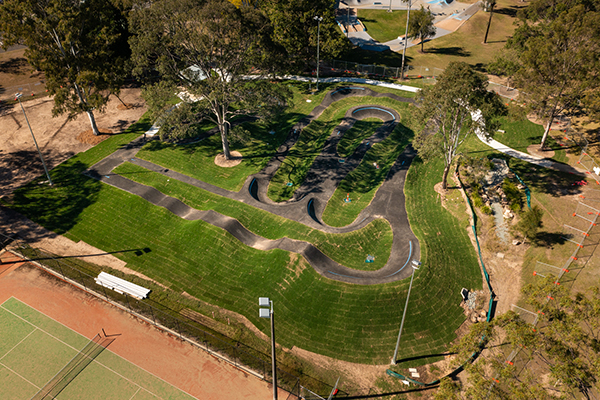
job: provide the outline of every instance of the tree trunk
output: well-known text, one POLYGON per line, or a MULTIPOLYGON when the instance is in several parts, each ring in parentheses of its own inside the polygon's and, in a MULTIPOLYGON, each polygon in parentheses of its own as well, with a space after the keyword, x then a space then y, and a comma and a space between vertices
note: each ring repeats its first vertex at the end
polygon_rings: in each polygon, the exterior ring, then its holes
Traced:
POLYGON ((553 120, 553 116, 551 116, 546 127, 539 149, 542 150, 544 149, 545 145, 545 143, 549 134, 550 129, 551 131, 551 127, 553 120))
POLYGON ((424 40, 422 37, 421 42, 421 53, 424 53, 424 46, 423 48, 424 44, 424 40))
POLYGON ((225 121, 220 125, 220 130, 222 142, 224 156, 226 160, 229 160, 231 157, 227 138, 229 122, 225 121))
POLYGON ((492 3, 490 9, 490 14, 489 18, 485 35, 483 43, 486 44, 487 42, 488 35, 491 24, 493 14, 495 3, 492 3))
POLYGON ((445 168, 443 173, 442 188, 445 190, 447 190, 447 178, 450 168, 451 165, 449 163, 445 168))
POLYGON ((543 150, 545 146, 545 143, 549 134, 555 115, 557 106, 558 106, 558 102, 556 102, 550 114, 546 128, 544 133, 542 139, 540 146, 540 150, 543 150))
POLYGON ((96 124, 95 118, 92 111, 88 111, 86 112, 90 120, 90 121, 92 128, 93 134, 97 136, 101 134, 100 133, 96 124))

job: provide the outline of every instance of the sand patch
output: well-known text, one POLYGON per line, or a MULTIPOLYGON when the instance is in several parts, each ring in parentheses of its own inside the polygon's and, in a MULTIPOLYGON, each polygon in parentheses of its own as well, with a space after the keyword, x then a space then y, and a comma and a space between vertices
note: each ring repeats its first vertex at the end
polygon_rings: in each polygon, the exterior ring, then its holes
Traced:
POLYGON ((527 153, 537 157, 548 159, 553 157, 555 155, 555 151, 550 149, 548 149, 540 150, 540 148, 539 144, 532 144, 534 145, 529 145, 527 148, 527 153))
POLYGON ((96 145, 103 141, 107 139, 111 136, 113 132, 107 129, 99 129, 100 135, 95 135, 92 129, 87 129, 89 130, 84 131, 77 135, 77 140, 83 144, 96 145))
POLYGON ((242 155, 240 152, 236 151, 232 151, 230 152, 231 158, 228 160, 226 159, 223 153, 219 153, 215 158, 215 161, 214 161, 217 166, 226 168, 233 167, 241 163, 242 161, 242 155))

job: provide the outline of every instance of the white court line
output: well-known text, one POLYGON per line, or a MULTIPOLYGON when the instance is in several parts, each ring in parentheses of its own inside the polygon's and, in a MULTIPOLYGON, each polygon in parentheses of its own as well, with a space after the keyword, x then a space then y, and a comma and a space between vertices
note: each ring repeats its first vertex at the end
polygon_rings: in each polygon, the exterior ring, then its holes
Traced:
POLYGON ((25 340, 34 332, 38 329, 36 328, 35 328, 28 334, 12 348, 0 358, 1 361, 4 357, 5 357, 11 352, 25 340))
POLYGON ((33 386, 38 390, 42 389, 36 385, 28 380, 24 377, 19 374, 15 371, 10 368, 4 364, 0 362, 0 366, 4 367, 5 368, 21 378, 22 379, 27 382, 33 386))
POLYGON ((141 387, 138 387, 138 390, 131 396, 129 400, 132 400, 137 394, 141 389, 141 387))
MULTIPOLYGON (((63 344, 78 352, 81 352, 79 350, 42 329, 34 324, 11 311, 5 308, 3 302, 0 306, 1 308, 43 332, 63 344)), ((196 400, 197 398, 159 377, 118 355, 108 349, 104 349, 112 353, 113 355, 126 361, 130 364, 140 369, 179 391, 186 394, 196 400)), ((165 400, 156 394, 141 386, 135 382, 127 378, 96 360, 92 360, 101 366, 112 372, 116 375, 151 394, 159 399, 165 400)), ((50 317, 24 302, 12 296, 10 297, 26 305, 41 314, 59 324, 78 335, 85 337, 77 332, 50 317)))

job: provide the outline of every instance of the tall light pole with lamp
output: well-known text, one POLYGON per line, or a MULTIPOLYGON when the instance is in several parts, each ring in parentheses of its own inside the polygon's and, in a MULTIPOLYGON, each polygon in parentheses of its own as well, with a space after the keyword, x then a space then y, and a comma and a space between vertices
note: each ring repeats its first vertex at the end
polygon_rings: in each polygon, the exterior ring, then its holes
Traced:
POLYGON ((411 290, 414 276, 414 272, 418 269, 421 264, 419 261, 413 260, 411 264, 412 270, 411 278, 405 306, 402 318, 398 337, 394 353, 391 362, 392 365, 396 365, 397 354, 398 352, 400 340, 402 332, 408 304, 411 290))
POLYGON ((320 49, 320 23, 323 19, 322 17, 318 16, 314 16, 314 18, 312 18, 318 22, 318 32, 317 53, 317 75, 316 90, 318 93, 319 77, 320 61, 319 57, 320 57, 319 53, 320 49))
POLYGON ((270 318, 271 326, 272 355, 272 366, 273 388, 273 400, 277 400, 278 397, 277 392, 277 380, 276 357, 276 349, 274 329, 274 319, 273 302, 267 297, 259 297, 259 307, 271 307, 269 308, 259 308, 259 317, 264 318, 270 318))
POLYGON ((53 185, 53 183, 51 179, 45 162, 34 135, 26 114, 23 106, 20 99, 22 97, 22 93, 16 93, 14 99, 18 101, 20 105, 28 126, 33 139, 35 145, 38 152, 49 183, 49 185, 53 185))
POLYGON ((410 14, 412 0, 408 0, 408 5, 407 20, 405 33, 404 40, 403 52, 402 56, 401 75, 401 80, 405 80, 404 79, 405 55, 407 46, 408 36, 408 30, 409 26, 410 14))

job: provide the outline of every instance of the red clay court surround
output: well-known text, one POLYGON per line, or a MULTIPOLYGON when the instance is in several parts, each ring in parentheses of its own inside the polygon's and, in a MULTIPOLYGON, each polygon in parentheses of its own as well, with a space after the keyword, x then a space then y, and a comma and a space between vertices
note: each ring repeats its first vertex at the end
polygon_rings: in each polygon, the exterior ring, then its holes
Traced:
MULTIPOLYGON (((0 253, 0 304, 10 298, 14 297, 86 337, 91 338, 103 328, 107 334, 121 334, 111 346, 109 350, 200 400, 237 400, 242 399, 267 400, 272 398, 272 386, 266 382, 235 367, 187 343, 175 338, 147 323, 51 275, 34 265, 9 252, 0 253)), ((288 394, 280 390, 280 398, 286 398, 288 394)))

